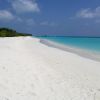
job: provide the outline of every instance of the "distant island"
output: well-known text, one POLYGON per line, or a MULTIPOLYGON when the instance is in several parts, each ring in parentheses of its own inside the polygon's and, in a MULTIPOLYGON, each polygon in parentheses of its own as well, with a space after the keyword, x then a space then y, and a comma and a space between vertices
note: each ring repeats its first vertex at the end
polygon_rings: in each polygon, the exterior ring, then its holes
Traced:
POLYGON ((32 36, 32 34, 20 33, 15 31, 15 30, 7 28, 0 28, 0 37, 10 37, 23 36, 32 36))

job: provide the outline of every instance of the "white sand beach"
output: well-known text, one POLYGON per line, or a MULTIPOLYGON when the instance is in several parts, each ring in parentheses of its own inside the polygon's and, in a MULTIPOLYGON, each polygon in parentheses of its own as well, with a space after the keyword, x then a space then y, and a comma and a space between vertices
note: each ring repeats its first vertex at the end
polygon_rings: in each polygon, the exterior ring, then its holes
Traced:
POLYGON ((77 54, 68 52, 55 48, 50 47, 41 43, 39 39, 30 37, 15 37, 11 38, 0 38, 0 100, 100 100, 100 63, 99 61, 95 61, 84 57, 78 56, 77 54))

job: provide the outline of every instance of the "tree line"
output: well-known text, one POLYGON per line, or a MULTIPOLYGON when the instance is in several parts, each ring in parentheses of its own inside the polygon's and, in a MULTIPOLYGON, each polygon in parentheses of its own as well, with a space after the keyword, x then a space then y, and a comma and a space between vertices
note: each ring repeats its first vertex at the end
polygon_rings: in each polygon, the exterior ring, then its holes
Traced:
POLYGON ((7 28, 0 28, 0 37, 9 37, 22 36, 32 36, 32 34, 20 33, 15 31, 15 30, 7 28))

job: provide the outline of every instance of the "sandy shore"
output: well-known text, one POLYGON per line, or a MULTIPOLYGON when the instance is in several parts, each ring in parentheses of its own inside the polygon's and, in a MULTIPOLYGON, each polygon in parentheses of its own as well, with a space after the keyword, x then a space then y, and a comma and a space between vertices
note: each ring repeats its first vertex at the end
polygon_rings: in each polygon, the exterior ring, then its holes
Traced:
POLYGON ((40 39, 40 42, 48 46, 56 48, 69 52, 76 54, 83 57, 88 58, 92 60, 99 61, 100 63, 100 52, 92 51, 84 49, 79 48, 66 45, 66 46, 62 44, 60 44, 56 42, 51 41, 46 39, 40 39))
POLYGON ((27 37, 16 37, 12 38, 0 38, 0 100, 100 100, 100 62, 94 61, 90 59, 85 58, 72 53, 68 52, 55 48, 50 47, 41 43, 39 39, 35 38, 27 37))

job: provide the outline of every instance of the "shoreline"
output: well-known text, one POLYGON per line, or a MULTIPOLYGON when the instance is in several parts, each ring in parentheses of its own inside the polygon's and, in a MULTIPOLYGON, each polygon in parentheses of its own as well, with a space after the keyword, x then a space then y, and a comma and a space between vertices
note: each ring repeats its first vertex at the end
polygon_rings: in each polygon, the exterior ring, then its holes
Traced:
POLYGON ((76 54, 82 57, 83 57, 93 60, 100 62, 100 53, 99 52, 95 52, 84 49, 83 49, 76 47, 65 45, 52 41, 45 39, 40 39, 40 43, 41 43, 50 47, 56 48, 64 51, 76 54))

